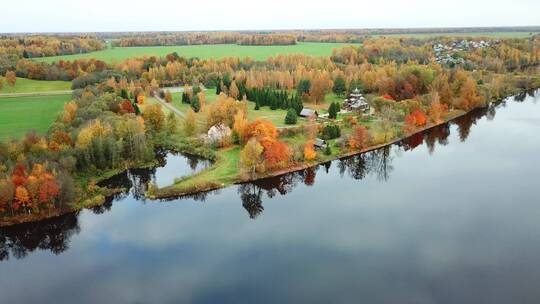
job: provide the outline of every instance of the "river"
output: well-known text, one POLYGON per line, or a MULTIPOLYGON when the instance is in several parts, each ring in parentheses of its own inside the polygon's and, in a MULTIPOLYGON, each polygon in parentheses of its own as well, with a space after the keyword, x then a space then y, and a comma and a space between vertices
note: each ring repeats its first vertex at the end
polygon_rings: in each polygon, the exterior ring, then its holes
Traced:
POLYGON ((176 174, 185 175, 208 166, 207 162, 183 156, 167 156, 165 168, 150 170, 133 170, 115 178, 111 183, 130 187, 129 192, 112 197, 104 206, 42 222, 0 229, 0 303, 421 303, 540 303, 540 188, 538 159, 540 148, 540 93, 512 97, 495 107, 483 109, 387 148, 251 184, 239 185, 208 193, 166 201, 146 201, 142 195, 149 180, 164 184, 172 182, 176 174))

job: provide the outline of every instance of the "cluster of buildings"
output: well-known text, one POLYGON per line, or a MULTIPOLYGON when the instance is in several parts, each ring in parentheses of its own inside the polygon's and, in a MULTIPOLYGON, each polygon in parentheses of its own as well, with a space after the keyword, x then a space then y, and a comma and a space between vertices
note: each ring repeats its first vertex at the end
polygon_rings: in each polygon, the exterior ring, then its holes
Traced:
POLYGON ((454 56, 452 56, 459 52, 465 52, 470 51, 476 49, 490 47, 492 44, 492 42, 481 40, 482 41, 460 40, 456 40, 458 41, 453 41, 448 44, 437 43, 433 45, 433 49, 435 53, 435 59, 437 63, 444 64, 462 64, 466 61, 463 58, 454 56))
POLYGON ((345 99, 342 107, 346 110, 356 112, 369 112, 370 108, 370 107, 367 101, 358 88, 355 88, 351 93, 347 99, 345 99))

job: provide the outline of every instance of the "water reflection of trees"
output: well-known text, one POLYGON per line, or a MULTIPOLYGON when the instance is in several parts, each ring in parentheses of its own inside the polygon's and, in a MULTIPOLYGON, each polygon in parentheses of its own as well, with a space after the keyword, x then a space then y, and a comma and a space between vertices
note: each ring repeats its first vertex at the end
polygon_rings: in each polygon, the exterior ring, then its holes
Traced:
MULTIPOLYGON (((298 171, 249 183, 242 184, 238 186, 238 192, 244 208, 248 213, 249 217, 253 219, 257 218, 264 210, 263 202, 264 196, 271 199, 278 195, 285 195, 292 192, 294 188, 302 184, 309 186, 315 185, 317 173, 322 169, 328 174, 333 163, 329 162, 323 164, 298 171)), ((354 179, 360 180, 371 174, 375 175, 378 180, 387 181, 393 168, 391 164, 392 159, 391 154, 391 147, 386 147, 374 151, 350 157, 336 161, 340 175, 347 174, 354 179)))
POLYGON ((356 180, 361 180, 370 175, 374 175, 380 181, 386 181, 390 178, 390 174, 393 169, 392 165, 391 146, 376 150, 340 160, 338 162, 339 173, 343 177, 347 172, 348 176, 356 180))
POLYGON ((65 251, 69 248, 69 243, 72 236, 80 232, 77 213, 74 213, 34 223, 23 224, 11 227, 0 228, 0 261, 7 260, 11 257, 20 259, 37 250, 47 250, 57 255, 65 251))

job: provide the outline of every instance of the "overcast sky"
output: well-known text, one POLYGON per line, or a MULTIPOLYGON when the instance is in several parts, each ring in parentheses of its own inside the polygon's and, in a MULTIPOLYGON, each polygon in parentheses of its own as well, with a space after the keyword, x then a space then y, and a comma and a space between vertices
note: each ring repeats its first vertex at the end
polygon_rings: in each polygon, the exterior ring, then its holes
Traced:
POLYGON ((129 1, 107 0, 78 1, 73 0, 7 0, 1 5, 0 32, 34 32, 115 31, 198 30, 294 29, 323 28, 377 28, 410 27, 448 27, 540 25, 540 0, 456 0, 446 1, 424 0, 328 0, 274 0, 270 1, 240 0, 211 1, 207 0, 184 1, 178 0, 133 0, 129 1))

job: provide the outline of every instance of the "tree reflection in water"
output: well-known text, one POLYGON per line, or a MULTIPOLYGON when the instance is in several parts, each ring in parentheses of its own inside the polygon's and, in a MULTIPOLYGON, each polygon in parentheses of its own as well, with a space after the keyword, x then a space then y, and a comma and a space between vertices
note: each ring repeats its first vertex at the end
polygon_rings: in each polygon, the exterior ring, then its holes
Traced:
POLYGON ((0 229, 0 261, 7 260, 11 257, 19 259, 26 257, 29 253, 33 252, 37 249, 42 250, 48 250, 57 255, 67 250, 69 247, 70 238, 74 235, 80 232, 77 213, 74 213, 51 219, 42 221, 38 223, 29 223, 0 229))

